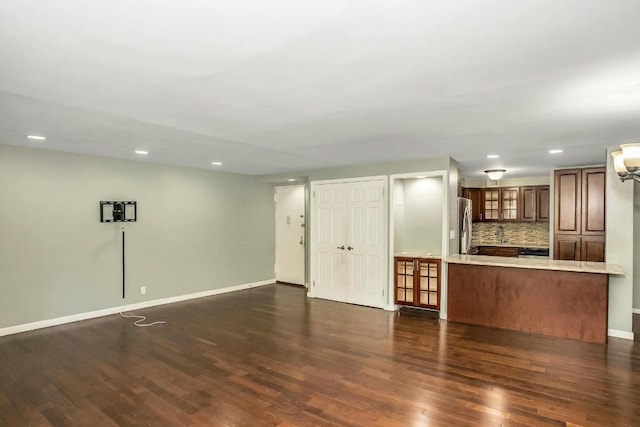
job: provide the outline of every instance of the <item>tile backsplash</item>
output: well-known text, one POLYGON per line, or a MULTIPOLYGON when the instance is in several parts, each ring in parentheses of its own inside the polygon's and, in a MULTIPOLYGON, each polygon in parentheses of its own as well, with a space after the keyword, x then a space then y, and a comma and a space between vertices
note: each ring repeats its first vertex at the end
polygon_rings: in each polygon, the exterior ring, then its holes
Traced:
POLYGON ((478 222, 473 224, 472 233, 472 245, 492 243, 499 243, 500 237, 496 235, 497 228, 501 225, 504 230, 504 237, 511 242, 524 243, 539 246, 549 246, 549 223, 535 222, 478 222))

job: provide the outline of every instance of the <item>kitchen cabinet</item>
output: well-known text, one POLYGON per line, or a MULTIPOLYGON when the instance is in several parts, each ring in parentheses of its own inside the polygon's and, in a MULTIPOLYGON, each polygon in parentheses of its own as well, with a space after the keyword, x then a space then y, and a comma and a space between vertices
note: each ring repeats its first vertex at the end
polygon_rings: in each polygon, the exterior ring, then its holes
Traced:
POLYGON ((549 222, 550 214, 550 186, 536 186, 536 222, 549 222))
POLYGON ((478 255, 496 256, 513 257, 518 257, 520 248, 519 247, 503 246, 478 246, 478 255))
POLYGON ((606 232, 605 225, 605 167, 595 168, 556 170, 554 174, 555 187, 554 252, 554 258, 562 260, 597 261, 604 262, 606 232))
POLYGON ((520 192, 520 197, 521 215, 520 220, 530 222, 536 221, 537 213, 536 204, 537 206, 537 201, 536 186, 528 186, 526 187, 521 187, 520 192))
POLYGON ((483 221, 517 221, 519 218, 519 187, 499 187, 497 188, 484 188, 482 192, 482 203, 484 214, 483 221))
POLYGON ((432 258, 394 257, 394 264, 395 304, 428 308, 439 310, 440 306, 440 277, 441 259, 432 258))
POLYGON ((549 222, 549 186, 526 186, 524 187, 520 187, 520 221, 527 222, 549 222))
POLYGON ((465 188, 463 192, 463 197, 471 200, 472 204, 472 222, 478 222, 482 221, 483 216, 482 201, 482 188, 465 188))
POLYGON ((484 188, 464 188, 462 197, 472 200, 472 222, 514 221, 537 222, 549 222, 550 194, 549 185, 541 186, 506 187, 484 188))
POLYGON ((587 236, 565 235, 556 235, 554 239, 554 258, 560 260, 592 261, 597 262, 603 262, 605 257, 605 236, 587 236))

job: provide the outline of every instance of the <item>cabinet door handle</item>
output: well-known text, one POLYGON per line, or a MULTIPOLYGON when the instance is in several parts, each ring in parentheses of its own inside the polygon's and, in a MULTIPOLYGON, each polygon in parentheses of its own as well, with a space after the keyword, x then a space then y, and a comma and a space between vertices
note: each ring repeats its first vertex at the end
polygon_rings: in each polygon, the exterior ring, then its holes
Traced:
POLYGON ((353 247, 349 246, 348 245, 347 250, 349 250, 350 251, 354 249, 353 247))
POLYGON ((343 244, 342 246, 338 246, 337 249, 344 250, 345 248, 345 247, 343 244))

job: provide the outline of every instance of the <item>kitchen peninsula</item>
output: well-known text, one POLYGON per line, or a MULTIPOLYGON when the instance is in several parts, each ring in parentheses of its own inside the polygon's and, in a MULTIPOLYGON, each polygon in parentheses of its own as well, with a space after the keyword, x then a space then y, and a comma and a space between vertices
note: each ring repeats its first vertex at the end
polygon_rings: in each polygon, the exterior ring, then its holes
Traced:
POLYGON ((454 255, 447 258, 448 268, 448 320, 597 343, 607 343, 608 301, 609 275, 620 275, 625 274, 620 266, 598 262, 566 261, 471 255, 454 255))

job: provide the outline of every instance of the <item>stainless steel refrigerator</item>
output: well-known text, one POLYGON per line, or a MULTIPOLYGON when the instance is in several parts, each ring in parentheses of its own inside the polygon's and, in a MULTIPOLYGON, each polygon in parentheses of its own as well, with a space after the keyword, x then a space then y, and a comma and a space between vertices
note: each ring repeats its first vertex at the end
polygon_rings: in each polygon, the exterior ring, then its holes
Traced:
POLYGON ((467 254, 471 252, 472 230, 472 202, 470 199, 462 198, 458 198, 458 225, 459 247, 459 252, 462 254, 467 254))

